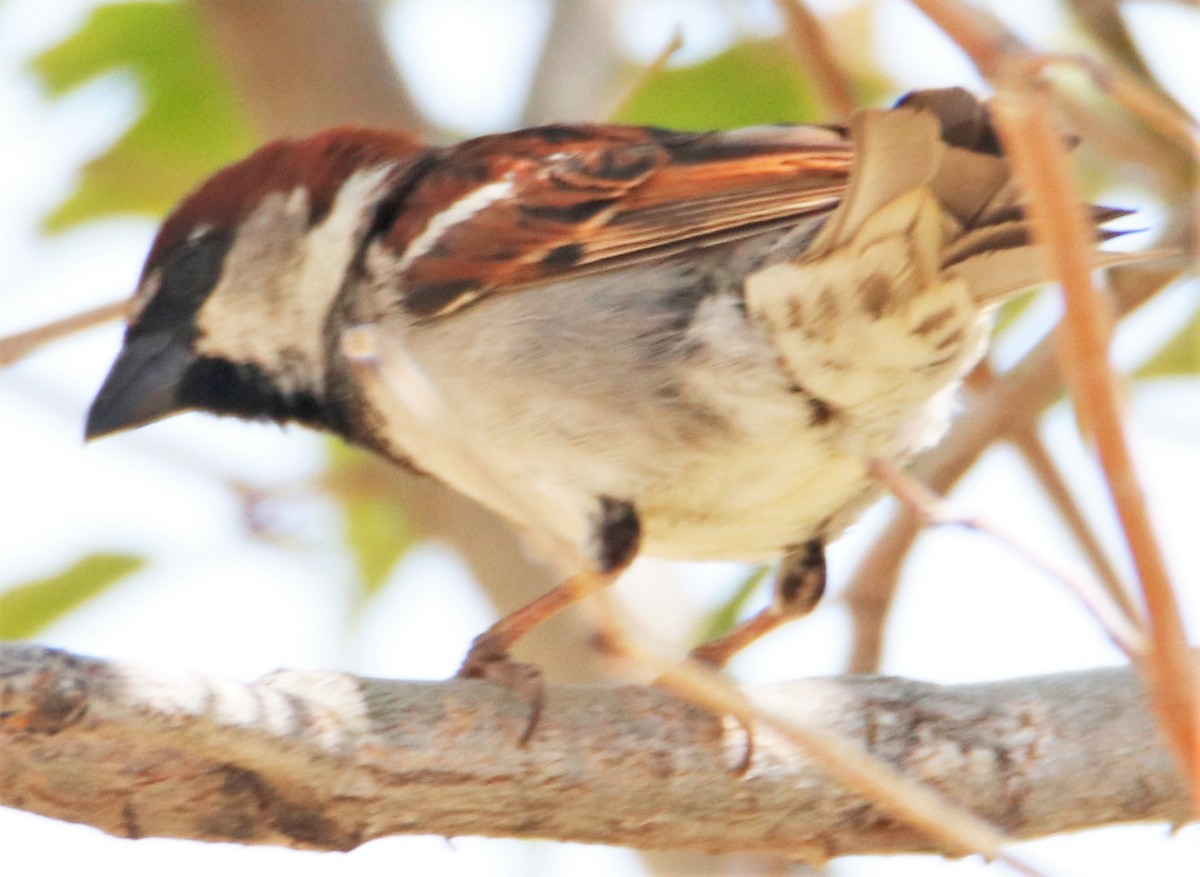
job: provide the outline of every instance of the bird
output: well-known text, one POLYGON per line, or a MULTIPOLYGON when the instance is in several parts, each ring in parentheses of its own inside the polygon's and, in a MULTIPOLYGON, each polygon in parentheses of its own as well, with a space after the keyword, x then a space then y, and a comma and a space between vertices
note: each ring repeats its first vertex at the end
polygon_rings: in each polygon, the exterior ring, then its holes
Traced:
MULTIPOLYGON (((131 304, 122 348, 87 414, 89 440, 191 409, 328 431, 493 507, 524 532, 548 528, 589 567, 480 635, 464 660, 462 675, 505 679, 511 644, 567 602, 619 575, 636 556, 779 563, 770 606, 694 655, 717 667, 766 630, 812 609, 826 586, 825 548, 882 492, 867 463, 875 457, 902 463, 936 443, 951 423, 958 386, 985 353, 995 307, 1049 276, 986 102, 955 88, 912 92, 891 107, 861 109, 844 125, 781 124, 702 133, 610 124, 555 124, 429 147, 403 132, 344 127, 268 144, 199 185, 165 220, 152 244, 131 304), (404 357, 451 415, 453 443, 471 456, 449 453, 388 382, 367 379, 345 341, 364 326, 382 352, 404 357), (479 464, 522 502, 507 505, 479 482, 479 464)), ((1091 206, 1098 241, 1113 235, 1100 227, 1127 211, 1091 206)), ((1096 265, 1125 258, 1096 249, 1096 265)))

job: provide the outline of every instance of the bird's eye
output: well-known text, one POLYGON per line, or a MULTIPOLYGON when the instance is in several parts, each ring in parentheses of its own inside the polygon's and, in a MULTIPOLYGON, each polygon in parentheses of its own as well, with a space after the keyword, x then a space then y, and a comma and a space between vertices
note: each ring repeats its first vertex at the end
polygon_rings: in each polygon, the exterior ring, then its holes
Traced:
POLYGON ((223 262, 232 242, 232 234, 207 232, 182 243, 169 252, 156 269, 148 274, 143 284, 149 297, 139 321, 142 327, 150 329, 160 325, 173 325, 191 318, 219 280, 223 262))
POLYGON ((198 295, 202 297, 215 285, 220 275, 222 263, 231 241, 231 236, 210 232, 186 242, 171 253, 161 266, 162 289, 174 296, 187 297, 198 295))

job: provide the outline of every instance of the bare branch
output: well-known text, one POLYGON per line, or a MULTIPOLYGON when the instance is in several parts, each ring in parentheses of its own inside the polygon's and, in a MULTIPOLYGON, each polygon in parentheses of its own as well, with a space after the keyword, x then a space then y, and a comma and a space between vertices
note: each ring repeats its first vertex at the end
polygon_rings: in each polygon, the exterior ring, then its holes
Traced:
POLYGON ((552 17, 522 115, 521 125, 531 125, 565 121, 592 121, 602 114, 621 69, 621 61, 617 50, 613 20, 617 6, 609 0, 560 0, 553 5, 552 17))
POLYGON ((995 826, 957 805, 931 787, 898 771, 837 731, 832 731, 798 715, 795 711, 780 712, 761 698, 753 699, 705 664, 692 660, 680 665, 670 664, 638 649, 632 654, 636 663, 656 667, 661 674, 657 682, 692 702, 706 707, 715 715, 730 714, 749 731, 744 758, 736 770, 741 776, 754 764, 755 744, 765 726, 809 756, 835 780, 866 796, 885 813, 923 832, 936 847, 952 855, 981 854, 990 861, 1002 861, 1026 877, 1043 877, 1040 873, 1004 848, 1014 841, 995 826))
POLYGON ((1130 451, 1121 414, 1118 382, 1107 359, 1112 320, 1092 287, 1090 257, 1093 246, 1090 224, 1078 206, 1082 201, 1069 173, 1062 141, 1050 118, 1047 91, 1015 69, 1002 77, 1003 85, 993 104, 1000 133, 1027 196, 1035 236, 1046 246, 1049 260, 1062 288, 1066 314, 1058 332, 1062 366, 1079 419, 1091 435, 1138 574, 1152 637, 1146 675, 1165 729, 1171 733, 1177 754, 1189 772, 1200 808, 1200 703, 1196 670, 1187 651, 1187 640, 1167 568, 1156 537, 1130 451))
POLYGON ((1064 585, 1092 615, 1109 637, 1131 660, 1140 661, 1146 656, 1146 640, 1143 621, 1140 614, 1127 615, 1104 589, 1093 586, 1091 580, 1079 578, 1054 561, 987 521, 978 518, 958 516, 952 513, 947 502, 927 487, 904 473, 893 462, 873 458, 869 463, 870 472, 919 519, 927 525, 960 527, 991 536, 1027 562, 1064 585))
POLYGON ((835 58, 826 35, 820 21, 802 0, 776 0, 776 5, 782 14, 793 53, 800 65, 811 75, 827 117, 830 121, 847 119, 858 106, 849 78, 835 58))
POLYGON ((128 301, 123 299, 41 325, 31 329, 0 338, 0 367, 8 366, 31 354, 41 346, 123 316, 128 308, 128 301))
POLYGON ((336 123, 423 130, 424 123, 401 82, 379 29, 379 7, 371 0, 328 0, 322 3, 297 3, 292 0, 191 0, 205 24, 222 61, 259 130, 267 137, 306 135, 336 123))
MULTIPOLYGON (((656 687, 551 687, 540 726, 527 749, 514 745, 526 718, 524 705, 499 686, 465 680, 417 683, 372 680, 331 673, 278 673, 252 685, 189 674, 171 674, 79 657, 31 645, 0 644, 0 804, 89 824, 122 836, 159 836, 344 850, 376 837, 398 834, 517 836, 719 852, 754 851, 816 861, 847 854, 932 850, 930 841, 838 784, 770 727, 756 731, 756 759, 744 775, 732 770, 744 752, 744 732, 656 687)), ((899 679, 854 677, 804 680, 743 690, 759 710, 849 741, 1020 838, 1120 822, 1187 819, 1190 804, 1169 752, 1162 746, 1134 674, 1127 670, 1095 671, 979 685, 943 687, 899 679)))
POLYGON ((628 107, 630 103, 649 82, 665 69, 673 55, 684 46, 683 30, 678 26, 672 33, 671 37, 656 56, 647 65, 637 72, 636 76, 626 84, 609 109, 599 117, 604 120, 616 118, 628 107))
MULTIPOLYGON (((706 667, 690 665, 656 667, 673 688, 718 715, 731 714, 749 730, 762 721, 818 759, 819 766, 877 802, 881 810, 921 829, 942 848, 963 854, 978 852, 992 859, 1001 859, 1029 877, 1038 877, 1034 870, 1002 850, 1011 841, 990 824, 958 808, 931 789, 901 775, 861 749, 822 729, 794 722, 749 703, 743 695, 706 667)), ((510 510, 512 519, 539 522, 540 510, 526 506, 527 498, 461 441, 456 418, 418 364, 402 350, 387 344, 372 325, 360 325, 343 332, 341 348, 354 364, 359 380, 395 400, 394 414, 402 419, 422 456, 453 458, 456 470, 471 478, 473 494, 489 498, 488 505, 510 510)), ((605 584, 611 577, 589 572, 590 563, 575 546, 550 536, 549 521, 530 528, 529 539, 568 579, 564 584, 520 612, 506 618, 477 639, 465 666, 469 666, 480 643, 495 639, 502 654, 527 626, 527 619, 539 619, 605 584)), ((1116 641, 1132 652, 1128 643, 1135 635, 1118 630, 1119 613, 1109 611, 1116 619, 1101 616, 1116 641)), ((737 773, 742 773, 751 765, 752 745, 749 738, 737 773)), ((523 747, 537 722, 532 718, 517 742, 523 747)), ((654 658, 626 646, 627 652, 640 654, 639 664, 654 665, 654 658)), ((538 686, 533 716, 541 715, 542 688, 538 686)))
POLYGON ((1024 463, 1037 480, 1043 491, 1083 552, 1105 591, 1128 619, 1138 619, 1142 613, 1135 604, 1096 534, 1088 522, 1081 507, 1034 425, 1022 424, 1025 428, 1010 430, 1007 437, 1021 455, 1024 463))

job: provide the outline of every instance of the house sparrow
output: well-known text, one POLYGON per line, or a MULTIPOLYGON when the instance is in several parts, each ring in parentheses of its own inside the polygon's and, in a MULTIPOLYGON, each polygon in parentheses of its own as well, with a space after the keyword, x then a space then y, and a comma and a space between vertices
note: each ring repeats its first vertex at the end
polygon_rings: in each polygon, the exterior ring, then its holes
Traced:
MULTIPOLYGON (((640 552, 665 558, 781 561, 773 604, 745 627, 697 653, 715 665, 780 619, 811 609, 824 587, 824 547, 881 491, 866 468, 869 457, 903 461, 937 441, 947 428, 957 385, 984 353, 993 307, 1047 276, 985 106, 961 89, 915 92, 891 110, 862 110, 847 127, 786 125, 701 134, 612 125, 551 125, 431 149, 400 133, 339 128, 305 140, 274 141, 200 185, 166 220, 151 248, 131 309, 124 347, 89 411, 89 439, 191 409, 323 428, 495 506, 452 455, 441 454, 386 385, 362 380, 343 344, 347 329, 364 325, 419 366, 455 418, 459 440, 543 514, 536 523, 500 507, 519 527, 548 526, 590 561, 597 581, 612 578, 640 552)), ((463 670, 481 676, 522 633, 585 589, 569 582, 479 637, 463 670)), ((1095 208, 1097 224, 1122 214, 1095 208)))

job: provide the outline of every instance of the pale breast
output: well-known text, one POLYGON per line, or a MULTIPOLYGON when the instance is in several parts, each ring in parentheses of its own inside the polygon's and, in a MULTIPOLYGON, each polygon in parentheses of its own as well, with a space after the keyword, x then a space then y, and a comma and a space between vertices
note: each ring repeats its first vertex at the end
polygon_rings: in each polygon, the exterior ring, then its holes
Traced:
MULTIPOLYGON (((876 491, 868 477, 857 423, 810 395, 783 366, 764 329, 746 317, 737 253, 727 249, 493 295, 444 319, 408 323, 402 313, 392 317, 388 333, 419 363, 450 407, 473 454, 493 469, 505 484, 543 509, 536 522, 515 521, 524 526, 550 526, 575 545, 587 544, 601 497, 632 502, 642 522, 644 553, 672 558, 767 560, 818 535, 831 539, 876 491)), ((443 455, 429 470, 451 486, 505 513, 503 508, 473 488, 470 477, 443 455)), ((407 435, 395 417, 395 451, 401 455, 423 437, 407 435)), ((386 416, 391 399, 376 398, 372 404, 386 416)), ((440 455, 419 453, 424 466, 440 455)))

